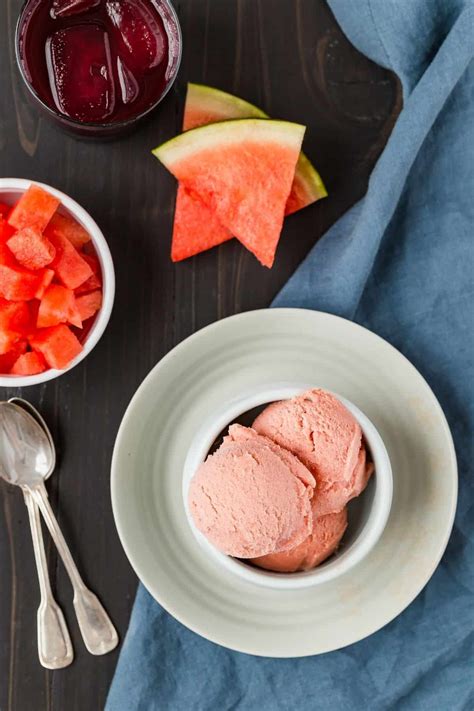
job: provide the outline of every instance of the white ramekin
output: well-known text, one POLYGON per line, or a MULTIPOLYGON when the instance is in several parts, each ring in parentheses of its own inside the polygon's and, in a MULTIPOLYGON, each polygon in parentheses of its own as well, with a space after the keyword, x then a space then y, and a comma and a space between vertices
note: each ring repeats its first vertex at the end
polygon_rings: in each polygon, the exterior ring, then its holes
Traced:
POLYGON ((375 471, 365 491, 348 505, 349 523, 338 551, 326 561, 311 571, 294 573, 275 573, 251 566, 218 551, 195 527, 188 506, 188 492, 190 481, 200 465, 205 459, 212 445, 223 430, 240 416, 254 408, 276 401, 290 398, 307 390, 319 386, 315 384, 278 383, 274 386, 248 396, 243 394, 241 399, 223 406, 221 410, 205 421, 193 440, 186 459, 183 478, 183 498, 188 521, 196 538, 207 554, 228 570, 249 582, 277 589, 299 589, 327 582, 346 573, 368 555, 380 538, 386 525, 391 507, 393 486, 391 464, 383 441, 374 425, 355 405, 337 393, 333 393, 351 412, 360 424, 366 444, 374 461, 375 471))
POLYGON ((113 262, 109 248, 101 230, 89 214, 75 201, 60 191, 48 185, 35 181, 24 179, 0 178, 0 201, 9 204, 15 203, 33 182, 61 200, 61 211, 71 215, 83 226, 90 235, 100 263, 103 282, 103 301, 102 306, 83 344, 83 351, 63 370, 50 369, 40 374, 28 376, 20 376, 0 374, 0 386, 7 387, 21 387, 39 384, 57 378, 70 370, 81 362, 92 350, 98 342, 105 330, 111 315, 115 292, 115 276, 113 262))

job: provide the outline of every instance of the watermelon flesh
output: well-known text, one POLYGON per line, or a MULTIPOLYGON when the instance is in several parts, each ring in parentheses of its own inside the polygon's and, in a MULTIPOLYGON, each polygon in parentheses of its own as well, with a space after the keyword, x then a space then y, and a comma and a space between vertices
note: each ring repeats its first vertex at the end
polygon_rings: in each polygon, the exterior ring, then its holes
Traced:
POLYGON ((70 289, 75 289, 82 284, 93 275, 93 271, 83 256, 81 256, 68 239, 59 233, 50 233, 49 238, 53 244, 56 250, 56 256, 50 267, 53 269, 63 285, 70 289))
POLYGON ((46 290, 40 304, 37 317, 37 328, 43 328, 53 326, 63 323, 70 323, 78 328, 82 328, 82 320, 78 309, 73 291, 59 284, 51 284, 46 290))
POLYGON ((38 186, 33 184, 28 189, 22 196, 11 212, 8 219, 9 224, 16 229, 20 230, 26 227, 32 227, 43 232, 60 204, 60 200, 38 186))
POLYGON ((39 186, 33 184, 13 206, 0 203, 0 374, 27 376, 38 374, 50 368, 65 369, 79 354, 93 324, 93 317, 102 306, 102 275, 100 263, 90 236, 80 223, 64 211, 58 212, 59 201, 39 186), (83 329, 81 313, 87 321, 83 329))
POLYGON ((246 119, 223 122, 194 129, 176 137, 154 151, 155 155, 183 185, 194 193, 213 211, 220 223, 236 236, 259 260, 264 266, 271 267, 282 228, 286 204, 292 185, 295 168, 301 148, 305 127, 293 123, 263 119, 246 119))
POLYGON ((41 273, 39 285, 35 294, 35 299, 41 300, 43 297, 46 290, 49 286, 53 280, 55 274, 52 269, 43 269, 41 273))
POLYGON ((42 280, 42 273, 28 270, 22 267, 15 261, 11 252, 5 244, 0 243, 0 297, 13 301, 27 301, 34 298, 42 280))
POLYGON ((4 354, 0 354, 0 373, 9 373, 11 369, 17 360, 22 354, 26 352, 28 344, 26 340, 20 340, 15 343, 11 350, 4 354))
POLYGON ((3 355, 9 352, 22 337, 24 338, 25 334, 29 327, 31 315, 28 306, 25 302, 12 302, 4 299, 0 299, 0 354, 3 355))
POLYGON ((76 295, 86 294, 101 288, 102 286, 101 272, 99 262, 96 256, 92 254, 82 253, 82 257, 90 267, 92 271, 92 275, 78 287, 74 290, 76 295))
POLYGON ((79 250, 92 239, 89 234, 75 219, 68 215, 66 215, 56 212, 51 219, 45 231, 45 235, 54 234, 67 239, 77 250, 79 250))
POLYGON ((10 373, 13 375, 24 376, 39 374, 47 369, 47 365, 42 353, 31 351, 20 355, 11 367, 10 373))
MULTIPOLYGON (((208 86, 189 83, 187 91, 183 122, 184 131, 217 122, 234 119, 257 118, 269 118, 269 116, 259 108, 248 102, 236 96, 208 86)), ((314 167, 305 154, 301 152, 296 168, 292 187, 284 214, 289 215, 328 195, 322 180, 314 167)))
POLYGON ((14 234, 15 230, 9 225, 4 216, 0 213, 0 243, 4 243, 14 234))
POLYGON ((86 321, 90 318, 95 315, 97 311, 101 308, 102 302, 102 293, 100 289, 78 297, 77 296, 76 303, 79 315, 82 321, 86 321))
POLYGON ((55 326, 47 328, 39 329, 29 340, 30 345, 33 350, 42 354, 48 366, 57 369, 62 369, 68 366, 73 359, 77 357, 82 350, 81 344, 77 338, 68 326, 64 324, 60 324, 55 326))
MULTIPOLYGON (((180 185, 178 189, 176 201, 171 256, 173 262, 182 260, 230 240, 233 235, 219 221, 207 205, 180 185)), ((257 107, 235 96, 211 87, 189 83, 187 93, 183 121, 183 130, 187 131, 201 126, 232 119, 257 118, 268 118, 267 114, 257 107)), ((327 192, 319 175, 305 155, 300 153, 285 211, 286 216, 293 213, 326 196, 327 192)))
POLYGON ((33 270, 40 269, 49 264, 54 259, 56 252, 55 248, 52 244, 43 234, 33 227, 26 227, 16 232, 7 242, 7 245, 19 263, 26 268, 33 270))
POLYGON ((233 238, 232 232, 223 227, 213 211, 195 195, 180 184, 177 193, 172 241, 171 258, 173 262, 177 262, 209 249, 233 238))

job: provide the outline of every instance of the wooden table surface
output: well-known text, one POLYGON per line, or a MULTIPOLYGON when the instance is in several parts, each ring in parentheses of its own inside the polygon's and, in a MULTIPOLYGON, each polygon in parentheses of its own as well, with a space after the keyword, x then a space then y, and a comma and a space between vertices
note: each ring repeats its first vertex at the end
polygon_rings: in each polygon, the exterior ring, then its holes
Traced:
MULTIPOLYGON (((3 0, 0 4, 0 176, 29 178, 51 184, 72 196, 95 217, 110 244, 116 267, 117 293, 113 316, 103 339, 86 361, 59 380, 23 390, 1 389, 2 400, 21 393, 41 409, 54 434, 60 457, 58 469, 48 484, 53 507, 86 581, 100 595, 123 637, 126 630, 137 582, 118 540, 111 511, 109 491, 110 460, 117 429, 130 398, 151 367, 176 344, 201 327, 234 313, 267 306, 314 243, 345 210, 364 194, 371 169, 387 139, 400 106, 400 91, 395 77, 362 57, 345 39, 324 0, 176 0, 183 31, 184 55, 177 85, 154 116, 131 136, 109 143, 84 142, 68 136, 42 118, 29 106, 14 62, 13 29, 23 0, 3 0), (169 258, 175 190, 174 181, 150 154, 151 149, 179 131, 187 80, 210 84, 243 96, 272 115, 308 124, 305 147, 324 179, 331 197, 287 219, 274 268, 268 272, 235 241, 175 266, 169 258)), ((74 619, 69 582, 54 550, 48 542, 49 566, 54 589, 70 626, 76 656, 72 667, 52 673, 42 668, 36 656, 36 617, 39 595, 26 510, 19 491, 0 484, 0 711, 91 711, 103 709, 118 653, 95 659, 85 651, 74 619)))

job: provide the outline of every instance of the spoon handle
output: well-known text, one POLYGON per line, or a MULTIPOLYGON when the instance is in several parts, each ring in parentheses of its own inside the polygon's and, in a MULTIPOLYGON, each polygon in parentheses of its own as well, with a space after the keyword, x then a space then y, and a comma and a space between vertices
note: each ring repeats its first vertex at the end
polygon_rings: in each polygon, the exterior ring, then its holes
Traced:
POLYGON ((24 489, 24 498, 28 511, 41 597, 41 601, 37 614, 37 625, 38 651, 40 662, 47 669, 59 669, 70 665, 74 658, 72 645, 68 630, 62 611, 53 596, 49 578, 40 519, 38 508, 29 491, 24 489))
POLYGON ((39 507, 67 571, 74 589, 74 597, 73 601, 80 630, 86 647, 91 654, 98 655, 106 654, 115 648, 118 643, 118 635, 111 621, 99 600, 85 585, 78 571, 66 542, 52 510, 44 484, 41 484, 30 489, 32 495, 39 507))

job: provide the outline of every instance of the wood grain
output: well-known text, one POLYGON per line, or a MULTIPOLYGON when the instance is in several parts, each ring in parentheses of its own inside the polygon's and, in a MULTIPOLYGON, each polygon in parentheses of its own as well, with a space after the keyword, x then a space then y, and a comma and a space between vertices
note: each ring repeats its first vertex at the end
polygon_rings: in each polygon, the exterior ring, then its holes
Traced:
MULTIPOLYGON (((14 62, 12 36, 22 0, 4 0, 0 5, 0 176, 33 178, 54 185, 79 201, 98 221, 110 244, 115 262, 118 288, 113 316, 105 337, 83 364, 55 382, 21 391, 2 389, 2 398, 21 393, 42 410, 54 434, 60 457, 58 470, 48 485, 52 502, 75 557, 88 583, 102 598, 121 633, 125 632, 137 582, 119 543, 112 518, 109 493, 109 468, 115 435, 129 399, 150 368, 177 343, 197 329, 233 313, 267 306, 317 239, 352 204, 364 194, 369 173, 388 136, 400 107, 400 90, 394 77, 365 59, 347 42, 323 0, 178 0, 176 4, 184 34, 184 55, 178 83, 158 112, 134 134, 113 143, 82 142, 63 133, 38 115, 27 101, 14 62), (175 184, 150 154, 151 149, 180 129, 185 84, 188 80, 211 84, 236 93, 257 104, 272 115, 308 124, 305 148, 325 179, 331 197, 288 219, 273 270, 264 270, 236 241, 177 265, 170 264, 169 255, 175 184)), ((19 492, 1 485, 0 496, 0 711, 101 711, 117 659, 117 653, 93 659, 84 650, 73 615, 70 584, 49 543, 48 556, 53 585, 70 627, 77 660, 67 671, 47 672, 37 662, 35 620, 39 598, 26 510, 19 492)))

